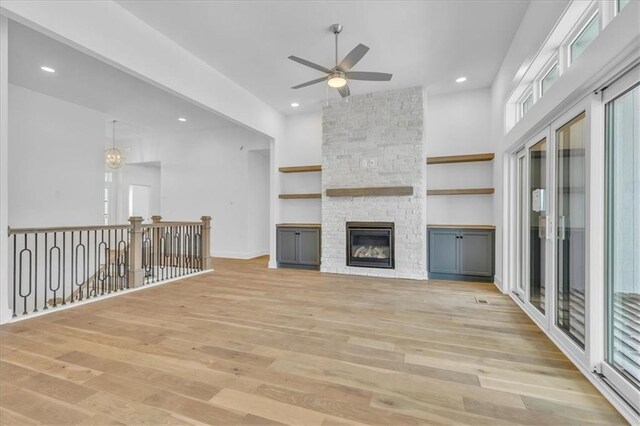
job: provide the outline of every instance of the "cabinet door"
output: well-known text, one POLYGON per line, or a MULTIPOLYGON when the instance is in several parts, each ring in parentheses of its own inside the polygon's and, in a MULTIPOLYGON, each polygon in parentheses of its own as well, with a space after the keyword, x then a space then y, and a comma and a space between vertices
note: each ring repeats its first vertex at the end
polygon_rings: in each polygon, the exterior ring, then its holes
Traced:
POLYGON ((457 230, 437 229, 429 229, 429 272, 435 273, 454 274, 458 274, 458 253, 457 244, 459 232, 457 230))
POLYGON ((277 263, 298 263, 297 234, 297 230, 292 228, 279 228, 277 231, 277 263))
POLYGON ((461 238, 459 239, 460 275, 493 276, 493 233, 489 231, 478 231, 466 230, 461 232, 461 238))
POLYGON ((320 241, 319 230, 315 229, 298 229, 298 263, 304 265, 320 265, 320 241))

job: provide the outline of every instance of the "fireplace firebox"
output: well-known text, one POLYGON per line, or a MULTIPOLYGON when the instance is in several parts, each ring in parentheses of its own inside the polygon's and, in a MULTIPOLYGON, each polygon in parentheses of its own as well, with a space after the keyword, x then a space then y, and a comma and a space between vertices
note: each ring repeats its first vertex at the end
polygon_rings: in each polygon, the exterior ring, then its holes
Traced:
POLYGON ((346 227, 347 236, 346 260, 347 266, 377 268, 394 269, 394 223, 390 222, 347 222, 346 227))

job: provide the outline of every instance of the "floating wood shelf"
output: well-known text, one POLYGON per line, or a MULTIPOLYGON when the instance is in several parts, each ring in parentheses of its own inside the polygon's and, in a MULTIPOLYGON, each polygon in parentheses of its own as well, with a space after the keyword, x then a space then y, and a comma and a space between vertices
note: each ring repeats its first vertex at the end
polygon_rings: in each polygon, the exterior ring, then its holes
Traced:
POLYGON ((284 167, 280 167, 279 170, 282 173, 292 173, 315 172, 320 172, 321 170, 321 165, 308 165, 306 166, 296 166, 284 167))
POLYGON ((494 159, 494 153, 484 153, 480 154, 459 155, 451 156, 441 156, 427 157, 426 164, 445 164, 454 163, 477 162, 490 161, 494 159))
POLYGON ((413 186, 399 186, 397 187, 374 187, 352 188, 341 188, 327 189, 325 194, 329 197, 347 197, 370 196, 402 196, 413 195, 413 186))
POLYGON ((309 193, 305 194, 280 194, 279 197, 281 199, 317 199, 321 198, 321 194, 319 193, 309 193))
POLYGON ((282 223, 280 224, 276 224, 276 227, 291 228, 320 228, 322 224, 316 223, 282 223))
POLYGON ((427 190, 427 195, 487 195, 494 194, 495 191, 494 188, 467 188, 463 189, 435 189, 427 190))

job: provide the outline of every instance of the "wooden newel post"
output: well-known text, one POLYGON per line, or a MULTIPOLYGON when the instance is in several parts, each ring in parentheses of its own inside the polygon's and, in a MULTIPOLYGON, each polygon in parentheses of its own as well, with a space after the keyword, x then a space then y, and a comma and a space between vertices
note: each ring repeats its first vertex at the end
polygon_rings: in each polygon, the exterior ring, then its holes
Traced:
POLYGON ((201 216, 202 226, 202 244, 201 248, 202 264, 202 270, 213 270, 213 265, 212 258, 210 254, 210 250, 211 238, 210 234, 211 230, 211 216, 201 216))
POLYGON ((162 216, 158 215, 154 215, 150 217, 152 218, 151 219, 153 224, 161 223, 162 219, 162 216))
POLYGON ((130 232, 129 261, 128 279, 130 288, 135 288, 143 286, 144 272, 142 262, 142 226, 143 218, 139 216, 134 216, 129 218, 129 221, 131 225, 130 232))

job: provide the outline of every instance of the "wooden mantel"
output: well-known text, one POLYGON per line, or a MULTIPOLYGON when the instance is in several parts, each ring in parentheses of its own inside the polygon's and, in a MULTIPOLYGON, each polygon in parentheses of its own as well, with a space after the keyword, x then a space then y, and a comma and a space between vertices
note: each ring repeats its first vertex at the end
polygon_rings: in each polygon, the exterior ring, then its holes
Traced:
POLYGON ((371 196, 408 196, 414 194, 413 186, 398 186, 394 187, 371 187, 349 188, 334 188, 326 190, 326 197, 348 197, 371 196))

